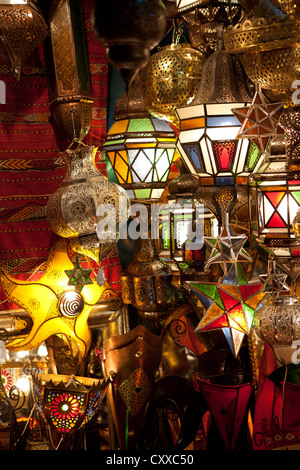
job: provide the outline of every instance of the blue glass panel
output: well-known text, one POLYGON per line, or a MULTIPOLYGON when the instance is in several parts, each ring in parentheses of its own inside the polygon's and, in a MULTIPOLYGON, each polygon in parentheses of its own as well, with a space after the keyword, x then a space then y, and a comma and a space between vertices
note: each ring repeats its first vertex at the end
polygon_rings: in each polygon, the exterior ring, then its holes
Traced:
POLYGON ((235 183, 235 178, 230 176, 226 176, 222 177, 216 177, 215 179, 216 185, 234 185, 235 183))
POLYGON ((240 128, 240 123, 235 116, 231 115, 227 115, 225 116, 208 117, 207 120, 207 127, 215 127, 234 126, 239 126, 240 128))
POLYGON ((203 171, 203 167, 201 155, 201 150, 198 143, 188 143, 186 144, 182 144, 182 146, 187 156, 197 170, 203 171))

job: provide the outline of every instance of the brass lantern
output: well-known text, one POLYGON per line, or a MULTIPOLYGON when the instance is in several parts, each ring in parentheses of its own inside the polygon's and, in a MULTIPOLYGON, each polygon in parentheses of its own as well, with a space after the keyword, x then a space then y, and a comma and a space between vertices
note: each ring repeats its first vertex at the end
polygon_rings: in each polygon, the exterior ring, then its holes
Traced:
POLYGON ((8 66, 13 75, 19 80, 21 75, 22 69, 26 61, 35 48, 44 40, 47 34, 47 25, 38 6, 36 1, 28 0, 3 0, 0 6, 0 55, 8 66))
POLYGON ((195 97, 201 78, 202 66, 205 60, 205 56, 202 52, 195 49, 188 43, 177 44, 177 43, 159 48, 158 52, 152 55, 142 72, 142 90, 145 106, 149 113, 154 116, 172 123, 178 128, 178 117, 176 113, 176 108, 188 105, 195 97))
POLYGON ((80 0, 63 0, 54 8, 51 4, 49 24, 49 34, 45 42, 45 54, 48 82, 50 107, 52 114, 56 133, 66 141, 71 141, 75 138, 83 140, 90 130, 92 119, 92 109, 93 101, 91 93, 88 64, 86 52, 80 5, 80 0))

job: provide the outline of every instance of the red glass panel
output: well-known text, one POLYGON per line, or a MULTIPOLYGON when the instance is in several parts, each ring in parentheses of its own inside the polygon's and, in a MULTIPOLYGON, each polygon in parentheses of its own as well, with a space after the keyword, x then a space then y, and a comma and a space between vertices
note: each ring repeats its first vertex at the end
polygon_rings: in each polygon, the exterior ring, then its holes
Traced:
POLYGON ((224 142, 214 142, 213 147, 214 152, 218 171, 230 171, 233 159, 235 154, 236 148, 236 142, 234 141, 226 141, 224 142))
POLYGON ((266 192, 266 194, 268 198, 272 204, 275 208, 277 207, 284 196, 285 194, 285 192, 283 191, 277 192, 279 191, 275 191, 273 192, 266 192))
POLYGON ((240 286, 240 290, 242 298, 242 300, 244 300, 248 298, 252 295, 255 294, 260 291, 261 287, 261 285, 259 284, 250 285, 252 284, 248 285, 240 286))
POLYGON ((201 332, 216 329, 225 328, 229 326, 227 316, 228 315, 224 314, 201 329, 201 332))
POLYGON ((224 306, 227 311, 238 305, 239 301, 226 292, 220 289, 219 292, 223 302, 224 306))
POLYGON ((276 211, 271 218, 267 225, 268 228, 277 228, 275 227, 281 228, 285 228, 286 226, 286 225, 283 220, 276 211))

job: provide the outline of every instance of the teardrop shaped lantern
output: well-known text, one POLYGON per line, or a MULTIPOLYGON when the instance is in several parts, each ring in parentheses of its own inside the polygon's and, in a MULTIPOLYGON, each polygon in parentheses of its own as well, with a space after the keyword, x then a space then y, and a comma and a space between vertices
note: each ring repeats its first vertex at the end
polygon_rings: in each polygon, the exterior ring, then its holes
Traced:
POLYGON ((14 76, 19 80, 21 75, 22 69, 26 61, 35 48, 44 40, 47 34, 47 25, 36 2, 29 0, 22 0, 18 1, 8 0, 3 0, 0 6, 0 55, 7 65, 14 76))
POLYGON ((166 29, 166 11, 164 5, 161 0, 111 0, 109 1, 97 1, 94 9, 92 13, 92 22, 96 37, 108 50, 108 58, 111 64, 119 70, 127 86, 131 83, 140 69, 145 66, 150 56, 150 52, 162 39, 166 29))

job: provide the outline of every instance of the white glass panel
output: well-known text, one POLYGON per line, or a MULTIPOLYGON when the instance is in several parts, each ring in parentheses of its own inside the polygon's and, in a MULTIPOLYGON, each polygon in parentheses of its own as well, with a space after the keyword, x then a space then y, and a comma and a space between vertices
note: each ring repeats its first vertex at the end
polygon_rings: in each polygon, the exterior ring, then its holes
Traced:
POLYGON ((186 119, 203 117, 205 116, 204 107, 203 105, 192 105, 190 106, 186 106, 181 108, 177 108, 176 111, 178 115, 180 120, 184 120, 186 119))
POLYGON ((206 133, 211 139, 215 141, 228 140, 235 140, 237 136, 239 129, 239 127, 221 127, 219 128, 208 128, 206 129, 206 133))
POLYGON ((229 115, 233 114, 231 109, 244 107, 244 103, 219 103, 217 104, 208 104, 206 105, 207 115, 211 116, 216 115, 229 115))
POLYGON ((264 215, 263 222, 264 225, 268 222, 270 218, 273 214, 274 212, 274 208, 272 204, 269 201, 265 195, 263 199, 264 203, 264 207, 263 205, 262 207, 264 211, 264 215))

